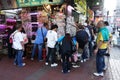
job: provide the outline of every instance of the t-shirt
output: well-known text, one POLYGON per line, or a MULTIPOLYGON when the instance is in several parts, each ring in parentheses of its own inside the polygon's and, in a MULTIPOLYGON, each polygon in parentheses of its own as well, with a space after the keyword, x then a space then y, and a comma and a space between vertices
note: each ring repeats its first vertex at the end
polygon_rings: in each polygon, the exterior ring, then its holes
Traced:
POLYGON ((45 39, 47 33, 47 29, 45 27, 42 27, 38 28, 38 29, 36 33, 35 43, 34 41, 35 44, 39 44, 43 43, 43 39, 44 41, 43 36, 44 36, 45 39), (43 31, 43 35, 42 34, 43 31))
POLYGON ((49 30, 47 33, 46 37, 47 39, 47 47, 54 48, 56 43, 58 39, 57 36, 57 32, 53 31, 54 30, 49 30))
POLYGON ((17 50, 22 50, 23 49, 22 46, 21 42, 24 41, 23 38, 22 33, 16 30, 14 33, 15 33, 13 37, 13 48, 17 50))
MULTIPOLYGON (((103 41, 102 45, 98 48, 100 49, 105 49, 109 46, 108 45, 106 41, 105 43, 101 32, 99 32, 97 38, 97 44, 101 41, 103 41)), ((109 34, 109 38, 111 35, 112 34, 109 34)))

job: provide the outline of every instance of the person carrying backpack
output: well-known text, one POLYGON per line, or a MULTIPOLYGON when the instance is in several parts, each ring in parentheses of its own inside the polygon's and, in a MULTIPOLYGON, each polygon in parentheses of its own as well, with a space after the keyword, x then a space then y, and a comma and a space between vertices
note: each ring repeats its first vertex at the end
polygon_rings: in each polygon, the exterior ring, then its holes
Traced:
POLYGON ((88 41, 88 35, 86 31, 85 32, 84 27, 85 26, 81 25, 79 26, 79 30, 76 34, 76 39, 79 45, 79 48, 82 49, 83 53, 82 51, 82 58, 81 62, 86 61, 87 56, 86 47, 85 46, 87 45, 88 41))
POLYGON ((73 46, 72 42, 72 38, 69 33, 66 33, 63 39, 62 39, 60 48, 61 54, 62 68, 62 72, 65 73, 70 72, 71 62, 71 57, 73 52, 72 51, 72 46, 73 46))

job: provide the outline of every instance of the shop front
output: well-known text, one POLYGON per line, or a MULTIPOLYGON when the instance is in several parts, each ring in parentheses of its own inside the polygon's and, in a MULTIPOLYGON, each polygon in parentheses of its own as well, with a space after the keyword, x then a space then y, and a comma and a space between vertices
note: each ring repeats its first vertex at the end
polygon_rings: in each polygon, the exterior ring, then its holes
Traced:
POLYGON ((31 53, 33 44, 34 43, 34 39, 33 37, 36 33, 37 29, 39 25, 38 24, 48 23, 49 25, 50 26, 46 29, 50 29, 52 23, 53 24, 57 24, 58 26, 58 37, 65 35, 65 17, 66 19, 64 12, 65 5, 63 4, 63 0, 52 0, 52 2, 51 2, 48 0, 41 0, 39 3, 38 0, 31 0, 31 2, 30 2, 26 0, 25 0, 22 2, 19 1, 21 0, 18 0, 17 3, 19 7, 22 7, 21 14, 19 15, 21 19, 23 25, 23 29, 24 27, 26 34, 27 32, 28 38, 29 38, 31 43, 26 46, 27 53, 31 53))

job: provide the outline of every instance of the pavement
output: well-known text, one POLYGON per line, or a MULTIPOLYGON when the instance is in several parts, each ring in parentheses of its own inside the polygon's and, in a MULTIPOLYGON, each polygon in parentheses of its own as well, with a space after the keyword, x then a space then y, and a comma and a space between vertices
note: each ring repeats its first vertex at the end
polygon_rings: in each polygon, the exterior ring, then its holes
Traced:
POLYGON ((94 73, 96 70, 95 61, 95 57, 94 55, 91 59, 84 63, 80 63, 80 67, 78 68, 72 68, 70 73, 65 74, 61 72, 62 68, 60 62, 59 65, 57 67, 51 68, 49 64, 49 66, 45 66, 45 61, 38 62, 36 59, 33 61, 31 61, 29 57, 23 61, 26 63, 26 66, 22 67, 18 67, 14 65, 13 64, 13 60, 15 59, 7 59, 9 58, 5 55, 2 55, 2 60, 0 60, 0 80, 120 80, 120 67, 119 69, 120 63, 120 48, 118 47, 113 47, 112 46, 110 54, 111 52, 111 54, 110 58, 106 58, 106 64, 108 67, 108 68, 105 72, 105 73, 104 77, 97 77, 93 75, 93 71, 94 73))

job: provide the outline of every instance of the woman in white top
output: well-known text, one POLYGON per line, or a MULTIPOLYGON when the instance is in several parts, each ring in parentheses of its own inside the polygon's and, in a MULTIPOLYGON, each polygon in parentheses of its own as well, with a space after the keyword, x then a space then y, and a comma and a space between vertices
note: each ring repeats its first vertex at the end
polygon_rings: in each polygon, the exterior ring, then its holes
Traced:
POLYGON ((17 30, 12 34, 14 34, 13 37, 13 49, 15 50, 16 56, 15 54, 15 59, 14 64, 19 66, 20 67, 25 66, 25 63, 23 63, 22 56, 23 56, 24 46, 24 42, 23 37, 21 32, 22 28, 22 24, 21 23, 17 24, 17 28, 16 26, 17 30))

